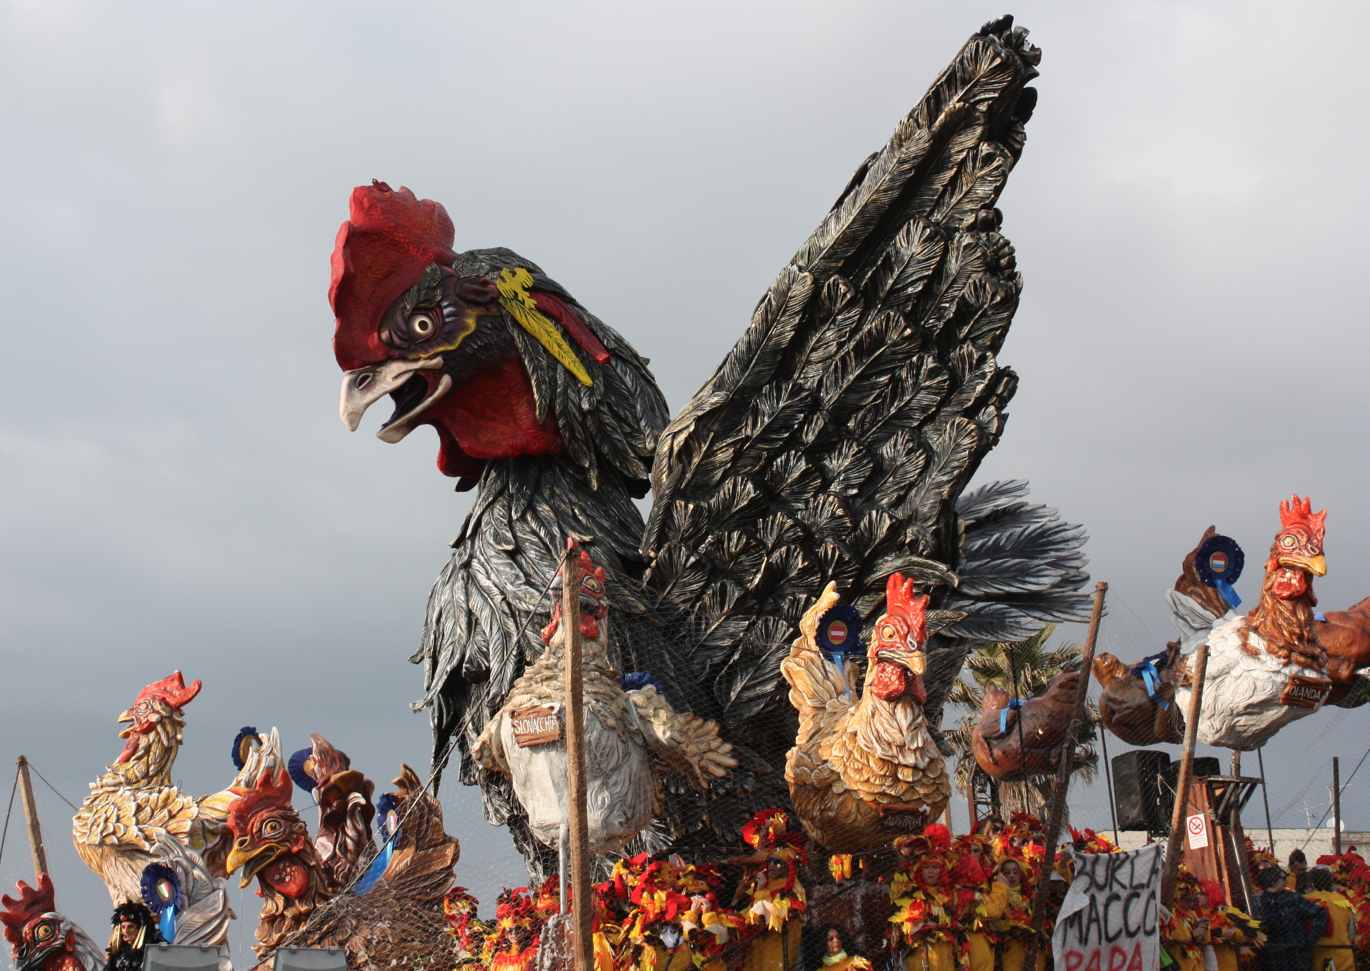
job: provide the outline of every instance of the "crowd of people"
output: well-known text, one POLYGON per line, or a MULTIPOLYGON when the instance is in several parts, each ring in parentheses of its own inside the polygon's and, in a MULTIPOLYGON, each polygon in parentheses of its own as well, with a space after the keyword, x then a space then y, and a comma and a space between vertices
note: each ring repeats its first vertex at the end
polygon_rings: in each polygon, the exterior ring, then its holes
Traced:
MULTIPOLYGON (((895 840, 892 853, 832 857, 811 867, 805 838, 782 811, 759 812, 743 830, 749 851, 714 864, 640 856, 619 860, 608 879, 594 887, 594 947, 596 971, 861 971, 1024 971, 1030 951, 1036 951, 1033 971, 1048 967, 1052 926, 1074 874, 1068 849, 1104 854, 1118 849, 1100 834, 1071 830, 1072 841, 1045 867, 1041 821, 1024 813, 955 837, 940 823, 895 840), (858 884, 866 884, 859 907, 848 908, 846 920, 833 920, 825 908, 858 884), (1035 895, 1044 878, 1046 901, 1040 935, 1030 927, 1035 895), (824 884, 813 908, 804 881, 824 884)), ((1354 971, 1370 949, 1370 869, 1352 847, 1342 856, 1320 857, 1312 868, 1297 850, 1285 869, 1270 853, 1247 843, 1255 894, 1250 915, 1231 905, 1218 881, 1197 879, 1181 865, 1172 909, 1161 916, 1162 967, 1175 971, 1354 971)), ((536 889, 505 890, 492 921, 478 919, 475 899, 458 887, 448 897, 448 916, 461 967, 532 971, 561 903, 555 876, 536 889)))

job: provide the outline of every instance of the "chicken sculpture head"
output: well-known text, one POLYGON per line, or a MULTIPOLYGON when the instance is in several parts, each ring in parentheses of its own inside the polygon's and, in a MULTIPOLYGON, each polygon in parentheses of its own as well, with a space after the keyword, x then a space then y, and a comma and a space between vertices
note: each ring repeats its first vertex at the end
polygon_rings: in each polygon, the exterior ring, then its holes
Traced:
POLYGON ((54 886, 47 874, 38 874, 36 889, 20 881, 17 885, 18 899, 7 895, 0 898, 0 921, 4 926, 4 934, 11 947, 16 971, 94 971, 104 965, 103 958, 88 937, 67 918, 55 910, 54 886))
MULTIPOLYGON (((580 598, 580 627, 582 638, 598 641, 601 631, 601 623, 607 617, 609 606, 607 599, 606 568, 596 566, 587 552, 581 550, 578 562, 581 581, 580 598)), ((550 622, 542 630, 542 642, 547 645, 561 625, 563 605, 558 598, 554 606, 550 622)), ((556 577, 561 578, 564 570, 558 569, 556 577)), ((560 590, 560 583, 553 586, 560 590)))
POLYGON ((131 763, 136 759, 147 759, 154 770, 145 774, 160 784, 169 784, 169 776, 161 779, 162 773, 169 773, 174 756, 182 741, 181 729, 184 725, 183 707, 197 696, 203 685, 199 679, 186 686, 181 672, 177 670, 162 680, 148 685, 138 694, 133 705, 118 716, 117 723, 129 725, 118 734, 127 741, 115 764, 131 763))
POLYGON ((869 651, 871 666, 868 689, 884 701, 894 702, 908 694, 921 705, 927 702, 927 696, 922 677, 926 669, 926 615, 928 596, 913 594, 914 581, 896 572, 887 580, 886 611, 877 621, 872 634, 869 651))
POLYGON ((1314 608, 1317 602, 1312 583, 1313 577, 1326 575, 1326 565, 1323 551, 1326 511, 1311 512, 1311 500, 1295 496, 1280 505, 1281 528, 1274 540, 1266 563, 1260 602, 1247 616, 1248 623, 1264 637, 1269 651, 1287 660, 1292 653, 1323 663, 1325 655, 1318 643, 1314 608))
POLYGON ((476 477, 487 460, 563 453, 563 443, 547 401, 537 401, 510 318, 584 386, 594 383, 583 362, 572 350, 563 333, 601 364, 610 359, 603 345, 561 299, 551 293, 528 292, 535 279, 526 268, 504 269, 497 280, 454 270, 453 223, 440 203, 417 199, 410 190, 377 182, 353 189, 349 220, 340 227, 333 255, 329 297, 336 317, 334 351, 344 375, 340 417, 354 431, 370 405, 388 393, 394 398, 394 413, 377 434, 381 440, 396 444, 422 423, 435 427, 440 438, 439 469, 448 476, 476 477))
POLYGON ((274 903, 277 913, 283 904, 280 897, 296 903, 323 886, 322 872, 305 824, 291 806, 293 780, 283 767, 277 775, 270 768, 259 777, 255 786, 247 790, 230 804, 227 823, 234 841, 224 866, 229 874, 242 870, 240 886, 246 887, 254 877, 259 877, 262 891, 270 908, 274 903))

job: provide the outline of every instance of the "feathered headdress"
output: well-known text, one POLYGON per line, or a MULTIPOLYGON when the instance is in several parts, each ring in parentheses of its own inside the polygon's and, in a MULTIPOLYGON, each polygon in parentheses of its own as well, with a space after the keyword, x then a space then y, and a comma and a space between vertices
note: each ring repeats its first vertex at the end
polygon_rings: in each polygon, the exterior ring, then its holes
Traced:
POLYGON ((801 832, 788 829, 789 815, 778 809, 768 809, 757 813, 742 829, 742 837, 747 844, 773 855, 796 859, 801 864, 808 863, 807 837, 801 832))

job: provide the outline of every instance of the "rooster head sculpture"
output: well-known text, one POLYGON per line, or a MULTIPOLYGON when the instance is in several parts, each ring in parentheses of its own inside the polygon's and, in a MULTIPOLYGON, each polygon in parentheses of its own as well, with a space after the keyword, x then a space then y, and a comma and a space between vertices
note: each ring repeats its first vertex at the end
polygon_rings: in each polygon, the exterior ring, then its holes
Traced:
POLYGON ((6 895, 0 898, 0 921, 4 926, 4 934, 11 947, 16 971, 94 971, 104 963, 89 938, 67 918, 55 910, 54 886, 47 874, 39 874, 36 889, 20 881, 17 885, 18 899, 6 895))
POLYGON ((1292 653, 1312 658, 1320 664, 1326 659, 1318 642, 1314 612, 1317 601, 1313 591, 1313 577, 1326 575, 1326 567, 1323 546, 1326 511, 1312 512, 1311 501, 1295 496, 1280 505, 1281 528, 1274 540, 1266 563, 1260 601, 1247 616, 1249 625, 1263 636, 1271 653, 1288 660, 1292 653))
POLYGON ((868 652, 872 668, 868 689, 884 701, 893 702, 909 693, 920 705, 926 703, 927 696, 922 677, 926 668, 926 613, 929 597, 913 593, 914 581, 896 572, 887 580, 886 611, 875 623, 868 652))
POLYGON ((448 476, 475 477, 486 460, 563 453, 563 443, 546 403, 536 400, 510 317, 585 386, 594 381, 562 335, 563 331, 601 364, 610 360, 607 350, 564 303, 552 293, 528 293, 534 277, 524 268, 504 269, 496 281, 483 276, 460 276, 454 268, 453 224, 440 203, 417 199, 410 190, 375 182, 355 189, 350 200, 350 219, 340 227, 333 254, 330 299, 336 318, 334 351, 344 375, 340 411, 347 428, 355 430, 368 407, 387 393, 394 399, 394 413, 377 434, 384 441, 395 444, 421 424, 433 425, 440 438, 439 469, 448 476))
POLYGON ((118 723, 129 725, 118 734, 127 741, 115 764, 129 763, 146 757, 154 770, 146 773, 149 778, 160 777, 159 768, 168 773, 177 750, 182 741, 181 729, 184 725, 183 707, 197 696, 203 684, 197 680, 186 686, 181 672, 177 670, 171 675, 142 689, 132 706, 117 717, 118 723))
MULTIPOLYGON (((580 596, 580 630, 583 638, 597 640, 600 635, 600 623, 607 617, 609 605, 607 600, 606 571, 604 567, 596 567, 589 554, 582 550, 579 554, 578 562, 581 581, 580 596)), ((550 622, 542 631, 543 644, 548 644, 560 626, 562 617, 563 605, 559 599, 554 606, 550 622)), ((562 578, 563 570, 559 569, 555 577, 562 578)), ((553 589, 561 589, 558 582, 553 589)))
POLYGON ((230 804, 227 823, 234 842, 224 865, 228 874, 243 870, 240 886, 246 887, 254 877, 259 877, 263 895, 269 899, 274 895, 296 902, 322 887, 322 872, 305 824, 291 806, 292 781, 285 768, 275 774, 269 769, 258 778, 255 787, 247 790, 230 804))

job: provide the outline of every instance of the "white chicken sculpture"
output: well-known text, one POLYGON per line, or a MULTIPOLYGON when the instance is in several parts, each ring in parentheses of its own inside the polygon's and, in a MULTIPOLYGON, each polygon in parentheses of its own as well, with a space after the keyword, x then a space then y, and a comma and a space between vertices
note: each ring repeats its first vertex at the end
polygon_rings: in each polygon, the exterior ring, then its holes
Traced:
MULTIPOLYGON (((705 788, 737 765, 729 744, 719 737, 717 723, 675 711, 653 682, 626 691, 608 657, 606 573, 583 551, 579 554, 585 747, 588 766, 587 791, 590 852, 613 853, 634 838, 661 812, 661 781, 672 768, 696 788, 705 788)), ((547 648, 514 684, 504 704, 483 730, 472 753, 486 769, 508 775, 536 838, 554 848, 568 819, 567 763, 562 714, 565 691, 565 631, 559 602, 541 636, 547 648)))
POLYGON ((1333 686, 1327 675, 1327 654, 1318 641, 1312 578, 1326 574, 1323 541, 1326 511, 1311 512, 1311 501, 1294 496, 1280 506, 1281 526, 1266 562, 1260 600, 1255 608, 1241 617, 1231 610, 1217 617, 1209 607, 1175 589, 1167 594, 1176 628, 1181 632, 1180 652, 1189 670, 1175 692, 1180 712, 1189 712, 1194 653, 1207 640, 1209 651, 1197 736, 1203 743, 1246 752, 1261 747, 1284 726, 1321 708, 1333 686))

